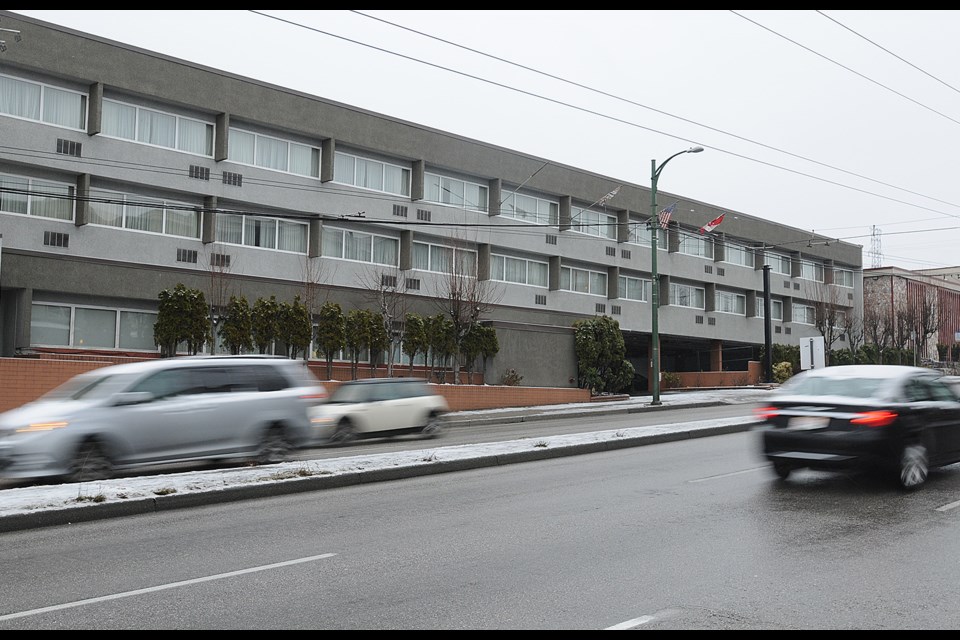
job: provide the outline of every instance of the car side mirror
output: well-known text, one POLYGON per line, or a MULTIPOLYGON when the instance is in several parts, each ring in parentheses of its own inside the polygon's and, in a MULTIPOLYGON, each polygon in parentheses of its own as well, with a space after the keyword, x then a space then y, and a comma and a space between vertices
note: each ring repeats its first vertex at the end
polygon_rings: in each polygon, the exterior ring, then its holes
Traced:
POLYGON ((138 404, 150 402, 155 399, 154 394, 146 391, 139 392, 128 392, 117 394, 114 400, 114 406, 122 406, 138 404))

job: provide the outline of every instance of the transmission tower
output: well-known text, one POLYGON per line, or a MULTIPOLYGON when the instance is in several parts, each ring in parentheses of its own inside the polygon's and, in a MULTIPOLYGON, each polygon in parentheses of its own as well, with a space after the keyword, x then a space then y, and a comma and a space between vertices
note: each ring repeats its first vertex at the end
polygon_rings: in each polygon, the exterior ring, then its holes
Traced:
POLYGON ((881 239, 881 230, 875 226, 871 226, 871 243, 869 252, 871 265, 872 268, 878 268, 882 266, 883 256, 882 258, 881 239))

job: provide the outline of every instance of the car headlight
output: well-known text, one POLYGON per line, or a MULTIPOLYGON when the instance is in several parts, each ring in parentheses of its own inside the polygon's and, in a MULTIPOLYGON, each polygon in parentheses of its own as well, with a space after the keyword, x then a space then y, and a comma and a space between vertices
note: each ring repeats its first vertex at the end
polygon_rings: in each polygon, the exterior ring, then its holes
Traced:
POLYGON ((46 431, 54 430, 68 426, 69 422, 65 421, 53 421, 51 422, 44 422, 32 423, 24 427, 17 428, 15 431, 18 433, 24 433, 46 431))

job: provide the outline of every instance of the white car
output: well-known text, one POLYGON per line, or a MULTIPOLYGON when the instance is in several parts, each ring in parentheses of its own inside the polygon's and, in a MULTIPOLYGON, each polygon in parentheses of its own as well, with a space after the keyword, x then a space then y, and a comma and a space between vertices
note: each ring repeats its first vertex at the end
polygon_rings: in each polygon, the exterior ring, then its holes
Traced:
POLYGON ((449 408, 445 398, 436 391, 435 386, 417 378, 379 378, 344 382, 333 392, 325 403, 312 407, 309 412, 315 444, 341 444, 360 438, 383 437, 416 433, 431 437, 437 437, 442 430, 443 419, 449 408))
POLYGON ((292 449, 308 445, 311 434, 307 408, 326 400, 326 390, 301 361, 271 356, 204 356, 167 358, 103 367, 79 375, 35 401, 0 415, 0 477, 18 479, 57 477, 72 482, 106 479, 117 471, 175 462, 230 461, 270 464, 287 460, 292 449))

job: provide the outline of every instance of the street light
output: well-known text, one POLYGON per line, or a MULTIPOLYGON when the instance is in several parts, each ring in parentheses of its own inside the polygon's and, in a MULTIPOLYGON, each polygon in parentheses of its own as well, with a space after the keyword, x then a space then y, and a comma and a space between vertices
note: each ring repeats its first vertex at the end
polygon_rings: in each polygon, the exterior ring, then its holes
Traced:
POLYGON ((652 315, 650 356, 652 369, 652 398, 651 405, 660 405, 660 345, 658 325, 659 307, 659 278, 657 262, 658 256, 658 230, 659 224, 657 206, 657 183, 661 172, 668 162, 677 156, 687 153, 698 153, 704 151, 703 147, 696 146, 677 153, 664 160, 658 167, 655 159, 651 161, 651 210, 652 214, 649 222, 651 230, 651 263, 652 285, 651 289, 652 315))

